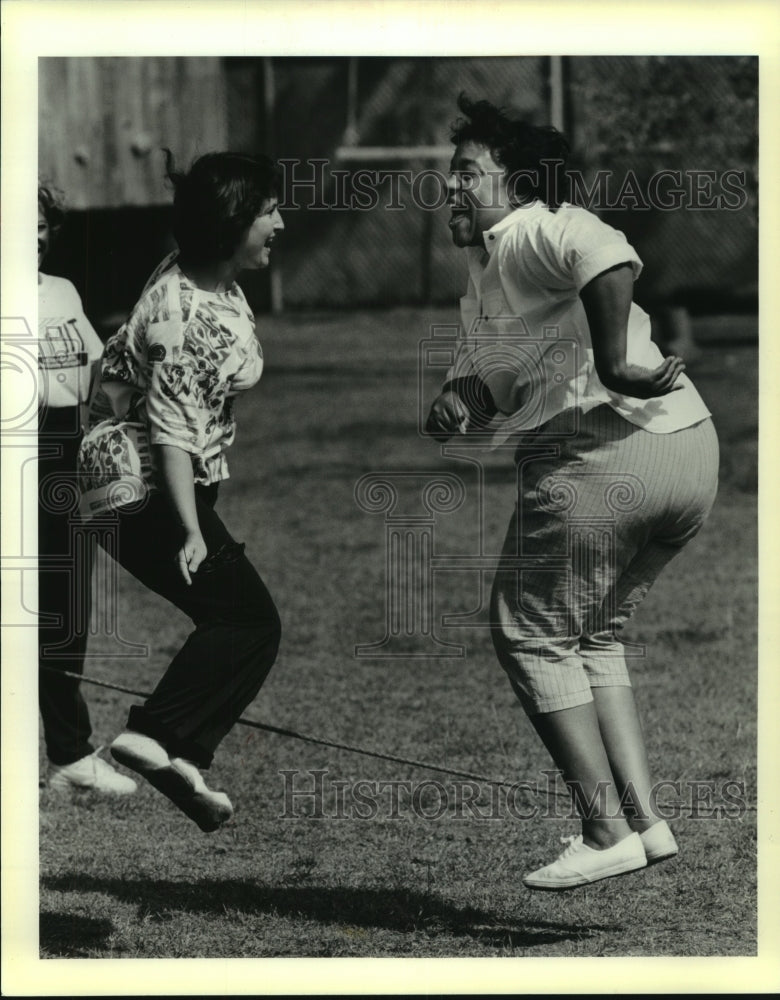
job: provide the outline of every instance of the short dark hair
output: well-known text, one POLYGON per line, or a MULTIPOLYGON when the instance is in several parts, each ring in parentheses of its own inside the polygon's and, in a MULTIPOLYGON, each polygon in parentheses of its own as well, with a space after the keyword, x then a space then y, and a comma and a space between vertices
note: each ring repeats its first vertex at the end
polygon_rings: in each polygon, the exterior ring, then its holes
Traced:
POLYGON ((38 181, 38 205, 44 216, 49 227, 51 237, 56 236, 64 223, 66 214, 64 206, 64 198, 61 192, 48 183, 38 181))
POLYGON ((242 237, 260 212, 265 201, 278 195, 280 187, 280 170, 269 157, 227 152, 208 153, 195 160, 187 173, 176 171, 171 150, 166 150, 166 175, 174 187, 173 218, 173 234, 183 258, 196 263, 214 263, 230 258, 238 246, 242 237))
POLYGON ((519 201, 537 197, 553 207, 565 200, 566 184, 564 169, 570 151, 569 143, 561 132, 552 126, 535 126, 523 121, 510 118, 504 109, 497 107, 486 100, 472 101, 462 92, 458 98, 458 108, 467 117, 456 120, 451 127, 451 139, 454 144, 470 141, 486 146, 497 164, 504 168, 511 182, 510 190, 519 201))

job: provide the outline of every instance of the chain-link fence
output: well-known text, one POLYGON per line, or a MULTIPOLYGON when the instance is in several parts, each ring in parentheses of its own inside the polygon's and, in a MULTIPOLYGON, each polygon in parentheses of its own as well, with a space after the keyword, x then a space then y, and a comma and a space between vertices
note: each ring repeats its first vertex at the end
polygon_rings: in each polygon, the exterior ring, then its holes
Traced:
POLYGON ((627 235, 645 261, 645 272, 636 291, 646 302, 679 301, 698 311, 751 303, 757 292, 757 158, 758 60, 751 57, 596 57, 568 60, 568 126, 579 167, 592 186, 597 172, 609 177, 608 197, 600 214, 627 235))
POLYGON ((452 302, 462 291, 465 265, 451 242, 435 179, 447 171, 449 126, 457 114, 457 93, 487 99, 536 124, 555 121, 572 139, 571 200, 589 207, 625 233, 646 262, 645 273, 637 288, 637 299, 650 307, 677 299, 704 311, 753 302, 757 286, 757 59, 750 57, 519 57, 515 58, 303 59, 266 61, 261 85, 267 117, 263 137, 287 163, 289 209, 284 254, 280 256, 284 307, 363 306, 452 302))
POLYGON ((462 91, 475 96, 485 95, 535 122, 548 119, 547 59, 532 57, 475 59, 379 58, 352 60, 274 60, 276 95, 274 139, 278 156, 303 161, 288 171, 288 203, 310 205, 313 196, 295 181, 315 176, 306 163, 314 156, 328 161, 318 178, 317 204, 336 206, 330 211, 312 208, 288 211, 285 259, 282 263, 284 306, 390 305, 454 300, 463 285, 464 263, 452 245, 437 177, 444 179, 451 154, 449 126, 457 116, 456 97, 462 91), (345 181, 339 171, 349 172, 345 181))
POLYGON ((533 123, 561 126, 572 141, 571 200, 595 210, 624 233, 646 263, 635 297, 651 311, 674 302, 699 312, 754 306, 757 286, 757 136, 758 60, 754 57, 528 57, 486 58, 247 58, 41 59, 40 64, 40 166, 47 177, 65 190, 75 211, 51 261, 81 289, 94 316, 128 309, 167 245, 170 190, 164 185, 161 146, 170 147, 180 163, 217 146, 269 153, 286 162, 286 232, 269 274, 247 274, 242 280, 256 310, 453 303, 463 291, 466 263, 451 241, 441 187, 452 151, 449 135, 459 92, 488 100, 533 123))

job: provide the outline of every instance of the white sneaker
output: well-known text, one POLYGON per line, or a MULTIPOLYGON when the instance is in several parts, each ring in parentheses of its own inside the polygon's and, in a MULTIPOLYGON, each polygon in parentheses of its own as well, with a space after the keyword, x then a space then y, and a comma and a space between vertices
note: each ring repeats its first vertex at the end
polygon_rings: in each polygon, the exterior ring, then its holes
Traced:
MULTIPOLYGON (((172 768, 183 777, 191 787, 193 792, 193 806, 201 818, 209 817, 209 821, 221 825, 231 819, 234 811, 231 803, 226 793, 214 791, 208 788, 202 774, 196 765, 192 762, 182 758, 170 758, 172 768)), ((201 825, 201 829, 206 829, 195 815, 191 815, 201 825)), ((215 829, 217 826, 211 826, 207 829, 215 829)))
POLYGON ((170 762, 167 752, 161 744, 155 740, 137 732, 127 730, 116 737, 110 747, 111 755, 122 764, 140 773, 146 770, 151 770, 168 767, 170 762))
POLYGON ((136 782, 131 778, 118 772, 106 761, 99 756, 102 747, 95 752, 68 765, 56 765, 49 763, 47 784, 49 788, 59 793, 67 793, 74 789, 83 790, 91 790, 101 793, 117 795, 128 795, 134 793, 137 788, 136 782))
POLYGON ((640 836, 645 850, 648 865, 657 863, 675 856, 679 853, 679 848, 673 835, 666 821, 660 820, 646 830, 641 832, 640 836))
POLYGON ((205 832, 212 832, 232 817, 233 808, 226 794, 209 789, 196 765, 181 758, 170 758, 162 745, 154 739, 132 731, 126 731, 117 737, 111 746, 111 754, 118 762, 140 774, 154 787, 167 797, 205 832))
POLYGON ((564 839, 570 840, 569 846, 555 862, 524 877, 522 882, 530 889, 563 890, 591 883, 607 877, 619 875, 645 867, 647 862, 642 841, 638 833, 632 833, 613 847, 602 850, 593 849, 584 844, 582 835, 564 839))

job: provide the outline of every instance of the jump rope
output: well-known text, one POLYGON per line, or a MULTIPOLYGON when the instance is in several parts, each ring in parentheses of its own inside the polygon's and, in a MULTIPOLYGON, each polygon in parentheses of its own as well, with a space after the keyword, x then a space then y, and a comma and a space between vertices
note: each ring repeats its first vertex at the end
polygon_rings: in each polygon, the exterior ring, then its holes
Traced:
MULTIPOLYGON (((384 760, 472 781, 485 785, 510 789, 515 793, 519 791, 527 795, 534 796, 542 794, 530 788, 527 784, 498 779, 433 763, 381 752, 352 744, 339 742, 242 717, 237 720, 238 725, 306 742, 377 759, 384 760)), ((141 692, 131 688, 48 666, 41 666, 43 670, 86 683, 142 698, 149 698, 149 693, 141 692)), ((545 791, 547 796, 572 801, 569 793, 557 792, 547 787, 545 791)), ((758 806, 742 802, 742 807, 748 811, 756 811, 758 806)), ((680 808, 670 804, 658 803, 662 808, 675 809, 680 808)), ((687 811, 693 813, 690 807, 687 811)), ((721 808, 713 805, 712 808, 721 808)))

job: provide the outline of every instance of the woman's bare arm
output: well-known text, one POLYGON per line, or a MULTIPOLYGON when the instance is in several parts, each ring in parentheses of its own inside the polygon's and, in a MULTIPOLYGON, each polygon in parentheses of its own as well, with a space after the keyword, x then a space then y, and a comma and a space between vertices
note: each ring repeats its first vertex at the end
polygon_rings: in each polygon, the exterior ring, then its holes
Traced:
POLYGON ((589 282, 580 293, 590 329, 596 370, 603 385, 612 391, 639 398, 650 398, 664 395, 680 386, 675 384, 685 365, 680 357, 669 356, 654 370, 626 363, 628 317, 633 295, 633 277, 631 265, 626 263, 606 271, 589 282))
POLYGON ((177 561, 183 577, 187 584, 191 584, 191 574, 195 573, 207 554, 207 549, 201 533, 197 515, 191 456, 187 451, 173 445, 162 444, 154 446, 160 485, 185 533, 184 541, 177 555, 177 561))

